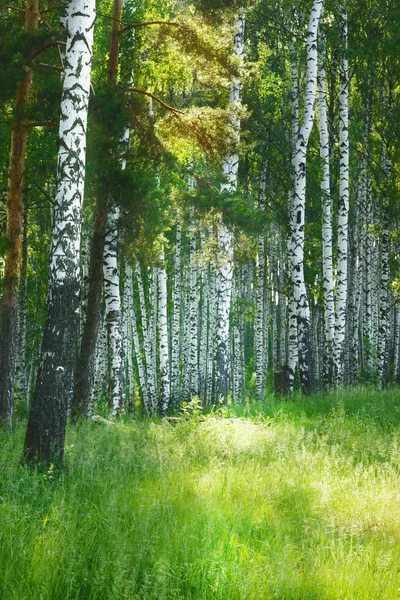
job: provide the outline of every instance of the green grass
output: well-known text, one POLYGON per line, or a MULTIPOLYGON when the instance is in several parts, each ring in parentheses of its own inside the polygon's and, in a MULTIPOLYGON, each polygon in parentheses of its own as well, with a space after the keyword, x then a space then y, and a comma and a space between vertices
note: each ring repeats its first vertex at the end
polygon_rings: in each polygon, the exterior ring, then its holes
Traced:
POLYGON ((33 472, 19 465, 25 428, 19 425, 14 436, 0 432, 0 600, 47 600, 200 599, 204 600, 275 599, 400 599, 400 391, 378 393, 361 390, 281 402, 270 399, 267 403, 225 408, 200 420, 185 421, 174 426, 161 421, 122 423, 112 430, 89 422, 68 430, 65 468, 60 474, 33 472))

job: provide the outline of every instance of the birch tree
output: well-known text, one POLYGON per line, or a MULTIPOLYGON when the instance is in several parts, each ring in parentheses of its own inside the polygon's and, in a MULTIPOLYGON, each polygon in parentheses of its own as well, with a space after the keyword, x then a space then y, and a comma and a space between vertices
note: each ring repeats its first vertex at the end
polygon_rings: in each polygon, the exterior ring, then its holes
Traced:
POLYGON ((337 289, 335 335, 335 368, 338 383, 343 381, 343 357, 346 326, 348 274, 348 223, 349 201, 349 120, 348 116, 349 106, 349 80, 347 50, 347 12, 342 9, 341 20, 341 38, 343 55, 340 60, 340 86, 339 109, 339 127, 340 171, 339 208, 338 212, 337 289))
POLYGON ((304 116, 297 137, 294 159, 294 190, 291 220, 292 238, 291 274, 297 311, 300 378, 302 391, 309 392, 313 387, 312 364, 312 352, 310 332, 310 312, 304 276, 304 237, 305 215, 307 147, 314 121, 315 110, 317 75, 317 32, 323 6, 323 0, 314 0, 310 16, 307 33, 307 67, 304 116))
POLYGON ((105 306, 105 317, 108 330, 109 344, 109 405, 114 416, 120 414, 125 408, 126 402, 124 349, 122 323, 122 314, 120 290, 120 274, 117 243, 118 237, 119 208, 113 204, 109 212, 104 254, 103 270, 105 306))
MULTIPOLYGON (((222 398, 226 400, 229 386, 229 324, 231 304, 233 268, 233 235, 226 225, 221 222, 218 232, 218 245, 220 257, 220 264, 218 268, 216 285, 217 289, 217 317, 216 340, 215 372, 214 376, 215 384, 214 394, 217 399, 222 398)), ((235 192, 237 186, 239 159, 238 154, 234 153, 226 158, 223 164, 223 171, 228 181, 221 186, 221 191, 235 192)), ((235 44, 235 51, 238 57, 243 58, 244 52, 244 38, 245 18, 242 14, 238 20, 237 29, 234 40, 235 44)), ((230 100, 231 105, 240 102, 241 83, 238 79, 231 85, 230 100)), ((238 140, 240 132, 240 122, 238 118, 235 124, 234 136, 238 140)))
POLYGON ((326 34, 321 30, 320 35, 321 47, 318 58, 318 105, 320 140, 320 154, 322 162, 322 179, 321 183, 322 201, 322 250, 324 305, 324 360, 323 365, 324 371, 323 378, 326 388, 332 381, 335 326, 334 286, 333 269, 333 244, 332 221, 332 204, 330 188, 330 150, 327 110, 327 96, 325 63, 326 59, 326 34))
POLYGON ((37 380, 29 417, 24 449, 25 461, 62 463, 67 414, 72 382, 75 354, 73 350, 76 344, 80 301, 80 275, 79 256, 81 225, 81 213, 85 179, 86 131, 89 97, 95 15, 95 2, 91 0, 72 0, 68 6, 67 21, 67 40, 61 106, 57 179, 57 191, 53 209, 53 225, 49 272, 49 284, 46 321, 37 380))

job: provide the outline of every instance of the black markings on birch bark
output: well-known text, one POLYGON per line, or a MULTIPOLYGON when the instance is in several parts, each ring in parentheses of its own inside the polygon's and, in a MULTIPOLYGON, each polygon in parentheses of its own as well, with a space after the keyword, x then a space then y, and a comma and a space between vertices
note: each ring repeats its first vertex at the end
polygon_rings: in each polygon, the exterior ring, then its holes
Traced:
MULTIPOLYGON (((233 260, 233 236, 224 223, 220 222, 218 234, 218 243, 220 264, 218 268, 216 284, 217 288, 217 321, 216 326, 215 353, 214 399, 218 401, 220 399, 227 400, 229 385, 230 364, 229 355, 229 328, 232 294, 233 260)), ((221 186, 221 191, 226 190, 232 192, 236 190, 238 173, 239 157, 236 153, 226 157, 223 166, 223 171, 228 181, 221 186)), ((242 14, 238 20, 238 25, 234 40, 236 54, 242 59, 244 52, 244 38, 245 18, 242 14)), ((231 84, 230 104, 240 103, 241 81, 237 80, 231 84)), ((240 122, 238 118, 232 133, 233 137, 238 139, 240 135, 240 122)))
POLYGON ((80 284, 79 252, 81 228, 81 213, 85 179, 86 125, 90 88, 90 81, 95 13, 95 2, 91 0, 71 0, 67 22, 67 37, 65 73, 63 83, 59 136, 60 142, 58 158, 57 189, 53 210, 53 226, 50 256, 47 314, 38 375, 29 418, 24 450, 25 459, 30 462, 61 462, 63 458, 66 420, 75 359, 76 336, 78 332, 80 301, 80 284))
POLYGON ((324 313, 323 326, 324 324, 323 381, 326 388, 333 382, 334 342, 335 326, 334 286, 333 269, 332 209, 332 202, 330 188, 330 150, 327 110, 327 97, 325 65, 326 61, 326 35, 321 29, 320 34, 320 49, 318 57, 318 106, 320 141, 320 154, 322 162, 321 200, 322 204, 322 253, 323 269, 324 313))
POLYGON ((347 13, 343 10, 341 16, 341 31, 342 55, 340 59, 339 131, 339 167, 340 171, 339 175, 340 181, 338 219, 337 272, 337 288, 335 334, 335 367, 337 382, 342 384, 344 373, 344 346, 346 330, 348 283, 348 224, 349 202, 349 82, 347 51, 347 13))

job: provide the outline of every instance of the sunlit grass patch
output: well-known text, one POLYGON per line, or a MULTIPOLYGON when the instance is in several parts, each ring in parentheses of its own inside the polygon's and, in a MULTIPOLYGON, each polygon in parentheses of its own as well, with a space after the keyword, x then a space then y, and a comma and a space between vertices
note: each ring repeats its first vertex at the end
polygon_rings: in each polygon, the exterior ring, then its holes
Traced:
POLYGON ((290 599, 400 599, 400 554, 399 397, 397 391, 378 394, 368 390, 345 392, 340 394, 280 401, 270 398, 265 403, 224 408, 200 419, 184 420, 173 425, 165 421, 124 422, 111 430, 88 422, 68 430, 65 467, 62 473, 30 471, 19 465, 24 429, 18 428, 15 437, 0 432, 0 597, 22 600, 117 599, 290 599))

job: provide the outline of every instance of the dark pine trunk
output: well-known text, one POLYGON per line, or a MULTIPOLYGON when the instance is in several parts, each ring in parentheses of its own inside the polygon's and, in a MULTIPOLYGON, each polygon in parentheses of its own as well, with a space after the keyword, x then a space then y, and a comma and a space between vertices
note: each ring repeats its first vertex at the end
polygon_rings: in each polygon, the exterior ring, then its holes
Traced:
MULTIPOLYGON (((27 129, 25 120, 17 117, 12 124, 12 132, 8 196, 7 201, 8 216, 7 221, 7 248, 5 262, 5 274, 3 288, 3 296, 0 309, 0 424, 11 429, 14 400, 14 379, 18 324, 18 296, 22 251, 22 238, 24 209, 23 196, 23 178, 25 167, 25 159, 27 136, 27 129)), ((21 82, 16 96, 15 105, 17 113, 26 107, 28 103, 32 82, 32 70, 27 68, 26 73, 21 82)), ((25 31, 29 33, 34 32, 38 24, 38 0, 27 0, 25 10, 25 31)))

